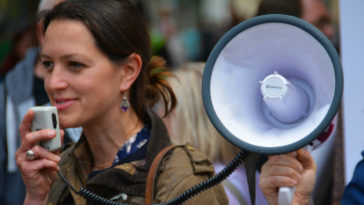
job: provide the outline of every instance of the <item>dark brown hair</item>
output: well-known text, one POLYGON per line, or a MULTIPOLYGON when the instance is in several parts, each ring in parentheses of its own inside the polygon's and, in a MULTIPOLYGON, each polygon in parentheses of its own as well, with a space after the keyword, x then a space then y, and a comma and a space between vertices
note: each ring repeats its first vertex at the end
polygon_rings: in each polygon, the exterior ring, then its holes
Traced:
POLYGON ((142 119, 147 106, 153 106, 159 99, 161 95, 165 104, 171 104, 166 110, 166 114, 176 106, 176 99, 172 89, 164 79, 164 75, 170 75, 166 67, 163 59, 156 57, 151 58, 151 47, 149 33, 144 20, 132 3, 127 0, 68 0, 56 6, 42 17, 44 21, 44 33, 52 20, 59 19, 68 19, 80 21, 87 27, 95 39, 97 47, 114 63, 122 63, 131 53, 136 53, 140 55, 143 63, 141 71, 136 80, 131 87, 130 92, 130 103, 140 119, 142 119))

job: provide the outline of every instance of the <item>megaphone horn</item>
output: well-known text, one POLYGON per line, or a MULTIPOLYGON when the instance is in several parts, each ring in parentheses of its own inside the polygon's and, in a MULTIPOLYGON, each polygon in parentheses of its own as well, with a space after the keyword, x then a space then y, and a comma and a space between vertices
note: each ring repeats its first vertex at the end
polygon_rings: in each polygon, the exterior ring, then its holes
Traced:
POLYGON ((227 32, 217 43, 211 53, 206 63, 202 83, 202 91, 205 108, 210 119, 220 134, 233 144, 249 152, 264 154, 279 154, 294 151, 308 144, 314 140, 329 127, 339 108, 343 89, 343 75, 338 55, 333 45, 319 30, 310 24, 298 18, 292 16, 276 14, 271 14, 252 18, 239 24, 227 32))

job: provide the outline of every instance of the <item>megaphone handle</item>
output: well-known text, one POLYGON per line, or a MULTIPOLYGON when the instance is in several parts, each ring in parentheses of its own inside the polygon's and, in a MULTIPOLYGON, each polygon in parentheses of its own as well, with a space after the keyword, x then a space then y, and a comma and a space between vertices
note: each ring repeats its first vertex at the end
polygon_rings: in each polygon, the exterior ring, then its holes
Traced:
POLYGON ((291 204, 295 190, 295 187, 281 187, 279 188, 278 199, 278 204, 281 205, 291 205, 291 204))

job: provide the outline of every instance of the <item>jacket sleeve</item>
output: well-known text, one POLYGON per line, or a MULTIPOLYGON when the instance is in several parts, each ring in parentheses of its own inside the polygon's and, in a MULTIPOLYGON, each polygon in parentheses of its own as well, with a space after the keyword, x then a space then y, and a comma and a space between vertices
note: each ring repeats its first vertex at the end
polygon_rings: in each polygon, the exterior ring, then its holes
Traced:
MULTIPOLYGON (((354 171, 354 173, 352 179, 345 189, 343 196, 342 203, 342 205, 347 205, 362 204, 364 200, 364 159, 362 159, 357 165, 354 171)), ((362 154, 364 158, 364 150, 362 154)))
MULTIPOLYGON (((160 168, 161 172, 158 176, 155 191, 155 202, 160 203, 169 201, 173 199, 190 188, 210 178, 215 174, 214 169, 210 161, 206 157, 191 146, 188 145, 184 147, 175 149, 170 155, 166 157, 160 168)), ((219 184, 194 196, 185 202, 184 204, 206 204, 213 205, 228 204, 228 201, 223 185, 219 184)))

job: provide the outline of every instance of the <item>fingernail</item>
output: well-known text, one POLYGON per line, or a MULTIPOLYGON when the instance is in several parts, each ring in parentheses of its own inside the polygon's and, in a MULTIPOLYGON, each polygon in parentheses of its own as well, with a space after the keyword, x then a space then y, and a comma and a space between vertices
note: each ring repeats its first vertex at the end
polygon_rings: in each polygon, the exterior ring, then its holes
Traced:
POLYGON ((55 160, 58 161, 62 160, 61 159, 61 157, 57 155, 56 157, 55 155, 55 160))
POLYGON ((298 183, 298 181, 293 179, 291 180, 293 184, 293 185, 297 185, 298 183))
POLYGON ((50 136, 53 136, 57 133, 53 130, 52 130, 48 132, 49 137, 50 136))

